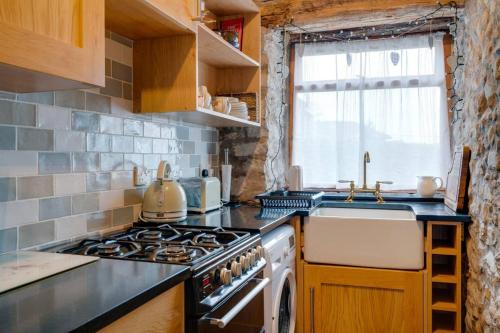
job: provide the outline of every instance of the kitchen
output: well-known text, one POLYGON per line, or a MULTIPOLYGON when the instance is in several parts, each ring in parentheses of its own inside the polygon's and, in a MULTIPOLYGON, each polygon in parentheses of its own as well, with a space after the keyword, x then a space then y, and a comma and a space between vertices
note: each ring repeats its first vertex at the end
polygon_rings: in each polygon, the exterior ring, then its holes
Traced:
POLYGON ((280 332, 500 332, 499 170, 500 166, 498 83, 500 79, 499 10, 496 0, 345 1, 253 0, 8 0, 0 4, 0 332, 280 332))

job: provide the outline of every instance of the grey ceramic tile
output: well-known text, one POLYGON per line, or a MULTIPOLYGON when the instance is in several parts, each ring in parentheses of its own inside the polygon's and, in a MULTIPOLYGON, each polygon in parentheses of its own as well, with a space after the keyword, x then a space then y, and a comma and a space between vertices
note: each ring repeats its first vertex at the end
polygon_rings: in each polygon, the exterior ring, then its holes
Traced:
POLYGON ((39 201, 39 220, 41 221, 61 217, 71 215, 71 197, 67 196, 65 197, 61 197, 41 199, 39 201))
POLYGON ((124 206, 124 191, 122 190, 111 190, 113 191, 108 191, 100 192, 100 198, 99 196, 100 204, 100 210, 107 210, 122 207, 124 206))
POLYGON ((17 137, 17 146, 18 150, 44 151, 54 151, 54 135, 53 130, 38 129, 26 128, 18 128, 17 137))
POLYGON ((101 116, 100 119, 100 129, 101 133, 114 134, 123 134, 123 120, 122 118, 107 116, 101 116))
POLYGON ((86 185, 85 184, 85 174, 62 174, 58 175, 54 175, 54 180, 55 186, 54 184, 55 195, 58 196, 74 194, 85 192, 86 185))
POLYGON ((182 153, 182 143, 179 141, 173 140, 169 140, 169 153, 174 154, 182 153))
POLYGON ((134 167, 143 165, 143 155, 141 154, 124 154, 124 170, 133 170, 134 167))
POLYGON ((113 210, 113 224, 114 226, 132 223, 134 219, 133 208, 132 206, 128 206, 130 207, 126 207, 113 210))
POLYGON ((81 152, 85 151, 85 146, 86 142, 85 137, 85 132, 67 131, 61 131, 57 130, 54 132, 55 140, 55 151, 62 152, 81 152))
POLYGON ((18 100, 23 101, 41 104, 53 105, 54 103, 54 92, 39 92, 35 93, 28 93, 18 94, 17 97, 18 100))
POLYGON ((155 123, 151 122, 144 122, 144 136, 147 137, 156 138, 160 138, 161 136, 161 128, 160 124, 155 123))
POLYGON ((119 171, 115 172, 111 172, 111 189, 122 189, 131 188, 134 186, 133 183, 133 172, 129 171, 119 171))
POLYGON ((177 165, 182 169, 186 169, 190 168, 190 160, 189 155, 177 155, 176 157, 177 161, 177 165))
POLYGON ((187 127, 181 126, 177 126, 176 129, 176 133, 177 139, 182 140, 189 140, 189 128, 187 127))
POLYGON ((54 221, 47 221, 38 223, 21 226, 19 229, 19 247, 20 249, 46 243, 55 240, 55 226, 54 221))
POLYGON ((185 154, 194 154, 195 152, 195 143, 192 141, 183 141, 182 144, 182 153, 185 154))
POLYGON ((90 232, 96 231, 108 228, 112 226, 112 211, 103 211, 105 212, 100 212, 88 214, 87 217, 87 231, 90 232))
POLYGON ((122 83, 121 81, 106 77, 105 80, 105 88, 100 88, 100 93, 105 95, 117 97, 122 97, 122 83))
POLYGON ((134 140, 134 152, 137 153, 152 153, 152 139, 150 138, 145 138, 135 137, 134 140))
POLYGON ((66 173, 71 171, 71 161, 69 153, 44 153, 40 152, 38 155, 38 163, 39 173, 43 175, 47 174, 66 173))
POLYGON ((123 168, 123 154, 117 153, 102 153, 101 156, 101 170, 104 171, 122 170, 123 168))
POLYGON ((139 136, 143 136, 143 122, 136 120, 125 119, 124 122, 124 134, 126 135, 139 136))
POLYGON ((33 104, 21 103, 5 100, 0 100, 0 124, 7 124, 29 126, 36 126, 36 106, 33 104))
POLYGON ((56 240, 65 240, 69 239, 73 237, 81 236, 87 233, 87 219, 85 215, 79 215, 77 216, 72 216, 61 218, 55 220, 55 236, 56 240))
POLYGON ((119 80, 127 82, 132 82, 132 67, 125 65, 115 61, 112 61, 112 77, 119 80))
POLYGON ((144 166, 149 170, 153 170, 157 169, 161 159, 161 156, 158 154, 145 154, 144 157, 144 166))
POLYGON ((91 172, 99 170, 100 160, 99 153, 91 153, 73 153, 73 171, 78 172, 91 172))
POLYGON ((140 204, 142 204, 143 197, 144 193, 144 189, 142 188, 137 188, 135 189, 129 189, 124 191, 124 202, 126 206, 140 204))
POLYGON ((0 230, 0 254, 12 251, 15 251, 17 248, 17 228, 8 228, 10 229, 6 229, 0 230))
POLYGON ((134 148, 133 139, 133 137, 127 136, 113 136, 112 139, 112 150, 113 152, 132 153, 134 148))
POLYGON ((0 161, 0 177, 25 176, 30 175, 34 175, 38 174, 38 169, 37 160, 38 152, 14 151, 2 151, 0 161))
POLYGON ((63 107, 71 108, 76 109, 81 109, 81 110, 85 109, 85 93, 81 91, 77 90, 70 90, 66 91, 55 91, 55 105, 63 107))
POLYGON ((0 91, 0 98, 3 99, 14 99, 16 98, 16 94, 3 91, 0 91))
POLYGON ((57 107, 45 105, 38 105, 38 112, 37 127, 49 129, 58 129, 67 130, 71 128, 71 111, 68 109, 57 107))
POLYGON ((18 185, 18 199, 27 199, 47 197, 54 195, 54 188, 53 175, 47 176, 23 177, 18 178, 17 187, 18 185))
POLYGON ((153 139, 153 153, 158 154, 165 154, 169 152, 169 143, 167 139, 153 139))
POLYGON ((109 190, 111 189, 111 174, 109 173, 89 173, 87 174, 86 175, 86 188, 87 192, 91 192, 109 190))
POLYGON ((113 32, 110 32, 110 38, 115 41, 121 44, 130 48, 134 47, 133 46, 133 40, 127 38, 113 32))
POLYGON ((73 112, 72 117, 72 128, 73 130, 89 132, 99 132, 99 115, 94 113, 86 112, 73 112))
POLYGON ((217 154, 217 147, 216 143, 207 143, 207 153, 210 154, 217 154))
POLYGON ((99 208, 99 193, 87 193, 85 194, 80 194, 72 196, 72 214, 74 215, 91 212, 96 212, 99 208))
POLYGON ((111 60, 107 58, 105 60, 105 76, 111 76, 111 60))
POLYGON ((201 133, 201 140, 205 142, 216 142, 218 138, 217 131, 209 130, 202 130, 201 133))
POLYGON ((16 148, 16 128, 14 127, 4 126, 0 126, 0 150, 15 150, 16 148))
POLYGON ((105 134, 98 134, 88 133, 87 136, 87 151, 94 152, 109 152, 111 149, 111 138, 109 135, 105 134))
POLYGON ((193 168, 194 167, 200 167, 201 159, 200 160, 200 155, 190 155, 190 161, 189 166, 193 168))
POLYGON ((133 89, 131 84, 124 82, 122 84, 123 94, 123 98, 128 100, 132 100, 133 98, 133 89))
POLYGON ((109 97, 108 96, 104 96, 87 92, 85 93, 86 103, 85 109, 90 111, 94 111, 102 113, 110 113, 111 111, 111 101, 109 97))
POLYGON ((11 201, 16 200, 16 179, 14 178, 0 178, 0 202, 11 201))
POLYGON ((39 221, 39 215, 38 213, 39 209, 38 200, 18 200, 16 201, 0 202, 0 229, 4 229, 21 225, 27 224, 34 223, 39 221))

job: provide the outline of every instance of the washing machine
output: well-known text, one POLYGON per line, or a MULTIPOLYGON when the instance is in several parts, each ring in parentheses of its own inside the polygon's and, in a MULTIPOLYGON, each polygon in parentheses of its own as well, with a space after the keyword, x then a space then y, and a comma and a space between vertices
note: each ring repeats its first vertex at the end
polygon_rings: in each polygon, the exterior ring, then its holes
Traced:
POLYGON ((295 267, 295 241, 294 228, 289 225, 283 225, 263 236, 262 241, 265 252, 265 256, 267 264, 264 270, 264 276, 270 278, 271 282, 264 291, 264 309, 265 313, 264 320, 266 333, 292 333, 295 331, 296 309, 296 290, 295 267))

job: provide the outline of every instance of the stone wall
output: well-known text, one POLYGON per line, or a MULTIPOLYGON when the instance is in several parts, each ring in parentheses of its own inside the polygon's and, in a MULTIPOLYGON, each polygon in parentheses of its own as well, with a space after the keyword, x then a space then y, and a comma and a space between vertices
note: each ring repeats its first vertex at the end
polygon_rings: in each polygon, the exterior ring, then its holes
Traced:
POLYGON ((282 188, 285 184, 285 171, 288 165, 288 104, 288 88, 288 54, 283 62, 283 47, 288 48, 285 35, 279 30, 268 30, 263 28, 262 39, 263 37, 261 108, 262 115, 260 128, 226 128, 220 130, 220 161, 224 162, 224 149, 229 148, 230 164, 232 164, 232 187, 231 194, 234 199, 245 201, 253 200, 255 195, 270 189, 282 188))
POLYGON ((468 0, 465 5, 463 21, 459 22, 456 42, 460 53, 464 55, 464 69, 458 71, 457 86, 458 95, 464 100, 463 111, 459 113, 459 118, 453 125, 452 137, 454 144, 464 144, 471 147, 472 155, 470 164, 471 180, 469 187, 469 210, 474 223, 470 225, 466 244, 468 260, 466 314, 465 323, 468 332, 500 332, 500 181, 499 177, 500 165, 500 113, 498 100, 500 92, 498 83, 500 79, 500 2, 496 0, 468 0))

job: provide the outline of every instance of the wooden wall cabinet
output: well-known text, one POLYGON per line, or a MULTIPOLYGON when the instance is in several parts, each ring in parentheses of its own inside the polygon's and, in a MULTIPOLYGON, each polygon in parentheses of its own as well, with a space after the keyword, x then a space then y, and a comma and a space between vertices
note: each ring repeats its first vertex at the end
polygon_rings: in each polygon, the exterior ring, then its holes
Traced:
POLYGON ((306 332, 323 333, 373 333, 377 332, 384 333, 421 333, 423 329, 423 317, 424 283, 422 272, 374 269, 306 264, 304 268, 304 290, 305 294, 304 311, 304 328, 306 332))
POLYGON ((163 293, 124 316, 105 327, 98 332, 102 333, 142 332, 159 333, 184 333, 184 283, 181 283, 176 286, 163 293))
POLYGON ((0 2, 0 90, 20 92, 28 92, 71 89, 104 85, 104 2, 100 0, 10 0, 0 2))

